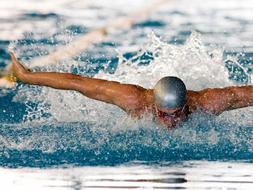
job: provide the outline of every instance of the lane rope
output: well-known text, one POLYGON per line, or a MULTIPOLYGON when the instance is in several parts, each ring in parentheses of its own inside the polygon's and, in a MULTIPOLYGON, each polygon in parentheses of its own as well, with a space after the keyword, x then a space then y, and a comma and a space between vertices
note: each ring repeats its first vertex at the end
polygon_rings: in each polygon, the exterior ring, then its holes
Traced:
MULTIPOLYGON (((93 44, 101 42, 110 34, 117 30, 126 30, 130 28, 135 24, 141 21, 146 19, 150 14, 156 10, 162 5, 168 2, 168 0, 153 0, 153 3, 138 11, 130 15, 114 20, 110 22, 106 25, 98 28, 90 32, 89 32, 82 36, 77 38, 68 44, 63 46, 58 47, 55 51, 46 56, 38 57, 33 59, 30 64, 30 68, 44 66, 56 63, 62 60, 70 58, 79 54, 85 50, 93 44)), ((0 75, 0 88, 10 88, 15 86, 15 81, 2 72, 0 75)), ((11 73, 11 66, 7 66, 4 73, 11 73)))

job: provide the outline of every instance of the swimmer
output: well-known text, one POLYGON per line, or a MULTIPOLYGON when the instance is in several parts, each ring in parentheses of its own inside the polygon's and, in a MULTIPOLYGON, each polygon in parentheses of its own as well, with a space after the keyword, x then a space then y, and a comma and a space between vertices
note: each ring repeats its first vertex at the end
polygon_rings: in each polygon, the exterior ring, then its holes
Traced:
POLYGON ((33 85, 46 86, 57 89, 78 91, 86 97, 115 105, 122 109, 133 118, 141 118, 147 113, 151 113, 156 121, 170 129, 177 125, 179 123, 185 121, 190 114, 199 110, 208 113, 218 115, 225 111, 244 107, 253 106, 253 85, 243 86, 234 86, 222 88, 210 88, 199 91, 187 90, 185 84, 181 79, 172 76, 164 77, 157 82, 153 89, 147 89, 137 85, 127 84, 123 84, 118 82, 85 77, 69 73, 45 72, 33 72, 25 68, 16 58, 13 53, 10 53, 13 64, 13 73, 17 80, 33 85))

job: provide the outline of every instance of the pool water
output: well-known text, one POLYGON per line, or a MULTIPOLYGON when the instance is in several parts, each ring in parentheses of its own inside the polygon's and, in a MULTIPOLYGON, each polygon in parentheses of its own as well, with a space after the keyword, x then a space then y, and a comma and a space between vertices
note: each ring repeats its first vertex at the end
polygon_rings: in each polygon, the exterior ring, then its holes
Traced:
MULTIPOLYGON (((226 112, 217 117, 201 113, 194 113, 187 122, 170 131, 158 125, 148 116, 139 121, 133 120, 117 107, 89 99, 75 92, 63 91, 19 83, 14 89, 0 89, 0 178, 3 189, 154 189, 252 189, 253 133, 253 111, 252 107, 226 112)), ((98 0, 90 2, 62 0, 58 2, 29 0, 21 3, 16 0, 2 0, 0 4, 1 29, 0 34, 0 67, 4 68, 9 62, 8 48, 12 49, 20 60, 27 66, 37 71, 50 71, 69 72, 94 77, 141 85, 149 89, 162 77, 168 75, 178 76, 184 80, 188 89, 198 90, 210 87, 222 87, 232 85, 250 85, 253 71, 253 29, 253 3, 248 0, 209 0, 205 1, 195 0, 165 1, 159 6, 152 6, 152 11, 130 27, 109 28, 108 33, 101 41, 94 38, 95 43, 72 56, 52 61, 43 58, 53 52, 66 50, 67 46, 100 27, 111 25, 115 19, 142 12, 155 1, 148 0, 114 1, 109 0, 105 1, 98 0)))
POLYGON ((234 163, 228 162, 224 163, 218 162, 196 161, 189 161, 189 162, 162 164, 149 166, 144 163, 135 163, 112 167, 84 167, 67 168, 40 169, 40 170, 32 168, 20 169, 1 169, 0 172, 4 177, 1 183, 7 189, 94 189, 175 189, 252 189, 252 165, 245 163, 234 163))

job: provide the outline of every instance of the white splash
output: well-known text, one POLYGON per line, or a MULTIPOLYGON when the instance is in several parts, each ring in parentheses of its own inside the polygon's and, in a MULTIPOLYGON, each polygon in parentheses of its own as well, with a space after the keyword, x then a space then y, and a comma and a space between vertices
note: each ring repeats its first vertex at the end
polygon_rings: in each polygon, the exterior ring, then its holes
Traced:
MULTIPOLYGON (((137 84, 150 89, 161 77, 171 75, 180 77, 184 80, 188 89, 197 90, 213 87, 221 87, 233 85, 233 82, 229 80, 228 70, 226 68, 223 61, 223 50, 218 48, 211 49, 207 47, 202 43, 200 34, 193 32, 184 45, 174 45, 168 44, 162 41, 153 33, 148 36, 148 41, 135 56, 127 60, 118 51, 119 64, 114 74, 110 74, 106 73, 102 70, 93 77, 104 79, 119 81, 124 83, 137 84), (151 52, 154 58, 149 65, 140 65, 138 58, 145 52, 151 52), (133 60, 137 58, 137 62, 133 60)), ((125 125, 126 115, 123 111, 115 106, 89 99, 76 92, 55 90, 47 87, 37 87, 24 85, 19 90, 15 99, 24 101, 27 105, 28 114, 25 116, 24 121, 43 122, 47 121, 66 122, 81 122, 94 123, 99 126, 102 125, 106 126, 125 125), (37 104, 37 107, 29 106, 31 100, 37 104), (41 117, 46 114, 48 117, 41 117)), ((75 67, 84 63, 73 60, 69 60, 71 64, 58 64, 49 70, 70 71, 71 67, 75 67)), ((237 122, 241 114, 241 110, 225 114, 217 119, 236 118, 237 122)), ((252 121, 249 110, 242 113, 247 121, 252 121)))
POLYGON ((223 63, 223 49, 216 49, 208 51, 206 46, 202 43, 200 34, 193 32, 184 45, 180 45, 182 46, 168 44, 161 41, 153 32, 149 36, 149 41, 133 59, 125 60, 122 55, 119 54, 120 61, 119 66, 113 75, 105 75, 102 71, 95 77, 101 78, 120 81, 122 82, 138 84, 148 88, 152 88, 156 81, 165 76, 176 76, 184 80, 188 89, 197 90, 209 87, 221 87, 233 84, 228 78, 228 72, 223 63), (141 55, 144 52, 152 52, 154 59, 149 65, 141 66, 136 63, 132 63, 132 60, 141 55))

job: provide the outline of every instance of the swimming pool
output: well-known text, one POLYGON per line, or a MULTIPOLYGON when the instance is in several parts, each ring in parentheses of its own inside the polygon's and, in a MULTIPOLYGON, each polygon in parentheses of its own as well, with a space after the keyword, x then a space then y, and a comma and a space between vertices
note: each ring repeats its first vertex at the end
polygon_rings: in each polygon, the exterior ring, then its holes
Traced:
MULTIPOLYGON (((169 132, 151 121, 149 117, 137 122, 129 118, 119 109, 113 106, 90 100, 77 93, 20 84, 13 90, 2 89, 0 95, 0 177, 7 189, 94 189, 98 188, 141 189, 252 189, 253 131, 253 108, 248 108, 227 112, 218 117, 197 113, 191 116, 187 122, 169 132)), ((77 55, 48 65, 36 66, 35 60, 69 44, 97 28, 105 25, 115 19, 141 10, 153 1, 98 1, 93 2, 79 1, 62 1, 53 3, 48 0, 42 3, 32 0, 21 3, 16 0, 3 0, 0 4, 1 31, 0 36, 0 66, 3 67, 10 61, 7 52, 8 46, 12 48, 24 64, 36 70, 63 71, 141 85, 145 87, 152 87, 157 80, 166 75, 176 75, 184 80, 188 89, 198 90, 209 87, 221 87, 238 84, 251 84, 253 42, 251 38, 253 25, 253 4, 249 1, 226 0, 205 1, 195 0, 190 3, 186 0, 176 1, 168 1, 160 7, 154 7, 149 16, 135 24, 131 28, 113 30, 100 42, 94 44, 77 55)))

